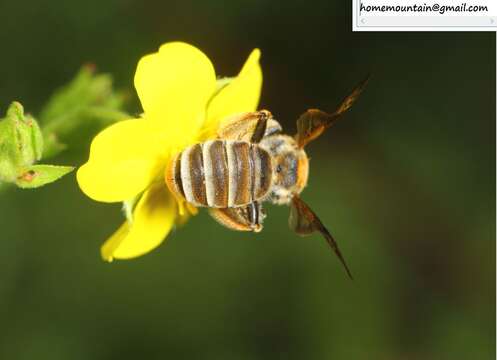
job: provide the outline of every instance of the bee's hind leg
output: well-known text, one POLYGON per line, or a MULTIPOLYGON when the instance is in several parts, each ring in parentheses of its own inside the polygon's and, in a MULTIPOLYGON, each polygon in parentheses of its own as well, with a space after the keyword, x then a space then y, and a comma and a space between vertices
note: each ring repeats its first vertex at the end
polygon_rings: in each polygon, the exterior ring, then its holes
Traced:
POLYGON ((220 224, 230 229, 238 231, 245 231, 260 232, 263 228, 262 224, 265 214, 261 204, 254 202, 246 206, 233 208, 210 208, 209 211, 210 215, 220 224))

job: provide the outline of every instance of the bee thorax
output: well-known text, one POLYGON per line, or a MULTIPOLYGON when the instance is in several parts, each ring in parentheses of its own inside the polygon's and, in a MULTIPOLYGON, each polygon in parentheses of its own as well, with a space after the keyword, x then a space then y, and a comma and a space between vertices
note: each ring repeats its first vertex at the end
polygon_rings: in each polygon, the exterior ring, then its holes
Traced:
POLYGON ((268 151, 271 157, 273 166, 272 173, 272 184, 269 199, 276 204, 288 204, 294 195, 299 194, 307 184, 308 172, 308 158, 304 151, 298 147, 294 139, 287 135, 278 135, 280 134, 264 138, 261 142, 260 146, 268 151))

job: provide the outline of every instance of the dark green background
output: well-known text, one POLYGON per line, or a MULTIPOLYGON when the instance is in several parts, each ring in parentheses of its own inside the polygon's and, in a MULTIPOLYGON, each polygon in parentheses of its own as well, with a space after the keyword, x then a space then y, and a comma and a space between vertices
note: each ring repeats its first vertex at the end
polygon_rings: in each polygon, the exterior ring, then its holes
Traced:
MULTIPOLYGON (((0 194, 0 359, 491 359, 495 357, 495 33, 351 33, 351 3, 344 1, 158 2, 122 0, 106 1, 0 1, 0 108, 4 110, 13 99, 21 100, 28 110, 37 113, 53 89, 68 81, 84 61, 114 75, 118 86, 132 93, 128 111, 137 114, 140 109, 131 85, 137 60, 168 40, 185 40, 198 46, 212 59, 219 74, 234 76, 252 48, 261 47, 264 82, 261 106, 270 109, 291 134, 294 130, 294 119, 309 106, 331 110, 368 71, 374 74, 367 89, 347 117, 307 149, 312 158, 310 183, 303 195, 337 239, 357 280, 351 282, 320 237, 298 238, 287 227, 288 208, 269 206, 265 230, 258 235, 231 232, 214 223, 204 212, 174 234, 157 251, 133 261, 105 263, 99 258, 99 246, 122 220, 118 206, 93 202, 80 193, 73 173, 56 183, 35 191, 10 190, 0 194)), ((86 156, 87 147, 56 159, 57 163, 80 164, 86 156)))

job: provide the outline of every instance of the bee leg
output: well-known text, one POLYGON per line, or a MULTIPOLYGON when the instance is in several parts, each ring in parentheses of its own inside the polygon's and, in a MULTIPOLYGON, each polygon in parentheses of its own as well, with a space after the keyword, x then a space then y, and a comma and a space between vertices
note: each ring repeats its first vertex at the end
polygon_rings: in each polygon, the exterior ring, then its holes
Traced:
POLYGON ((210 208, 209 211, 210 215, 220 224, 230 229, 238 231, 248 231, 259 232, 263 229, 262 222, 265 216, 265 215, 261 205, 257 202, 254 202, 246 206, 233 208, 210 208))
POLYGON ((258 117, 256 124, 251 136, 250 142, 253 143, 257 143, 261 141, 265 134, 269 117, 271 116, 271 114, 265 111, 260 111, 258 117))

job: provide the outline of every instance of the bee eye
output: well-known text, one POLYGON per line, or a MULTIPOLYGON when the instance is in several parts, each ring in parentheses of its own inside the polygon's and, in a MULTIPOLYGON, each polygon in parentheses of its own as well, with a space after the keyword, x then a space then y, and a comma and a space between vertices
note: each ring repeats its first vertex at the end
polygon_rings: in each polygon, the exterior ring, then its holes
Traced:
POLYGON ((282 167, 279 163, 276 168, 276 172, 279 173, 281 173, 282 169, 282 167))

